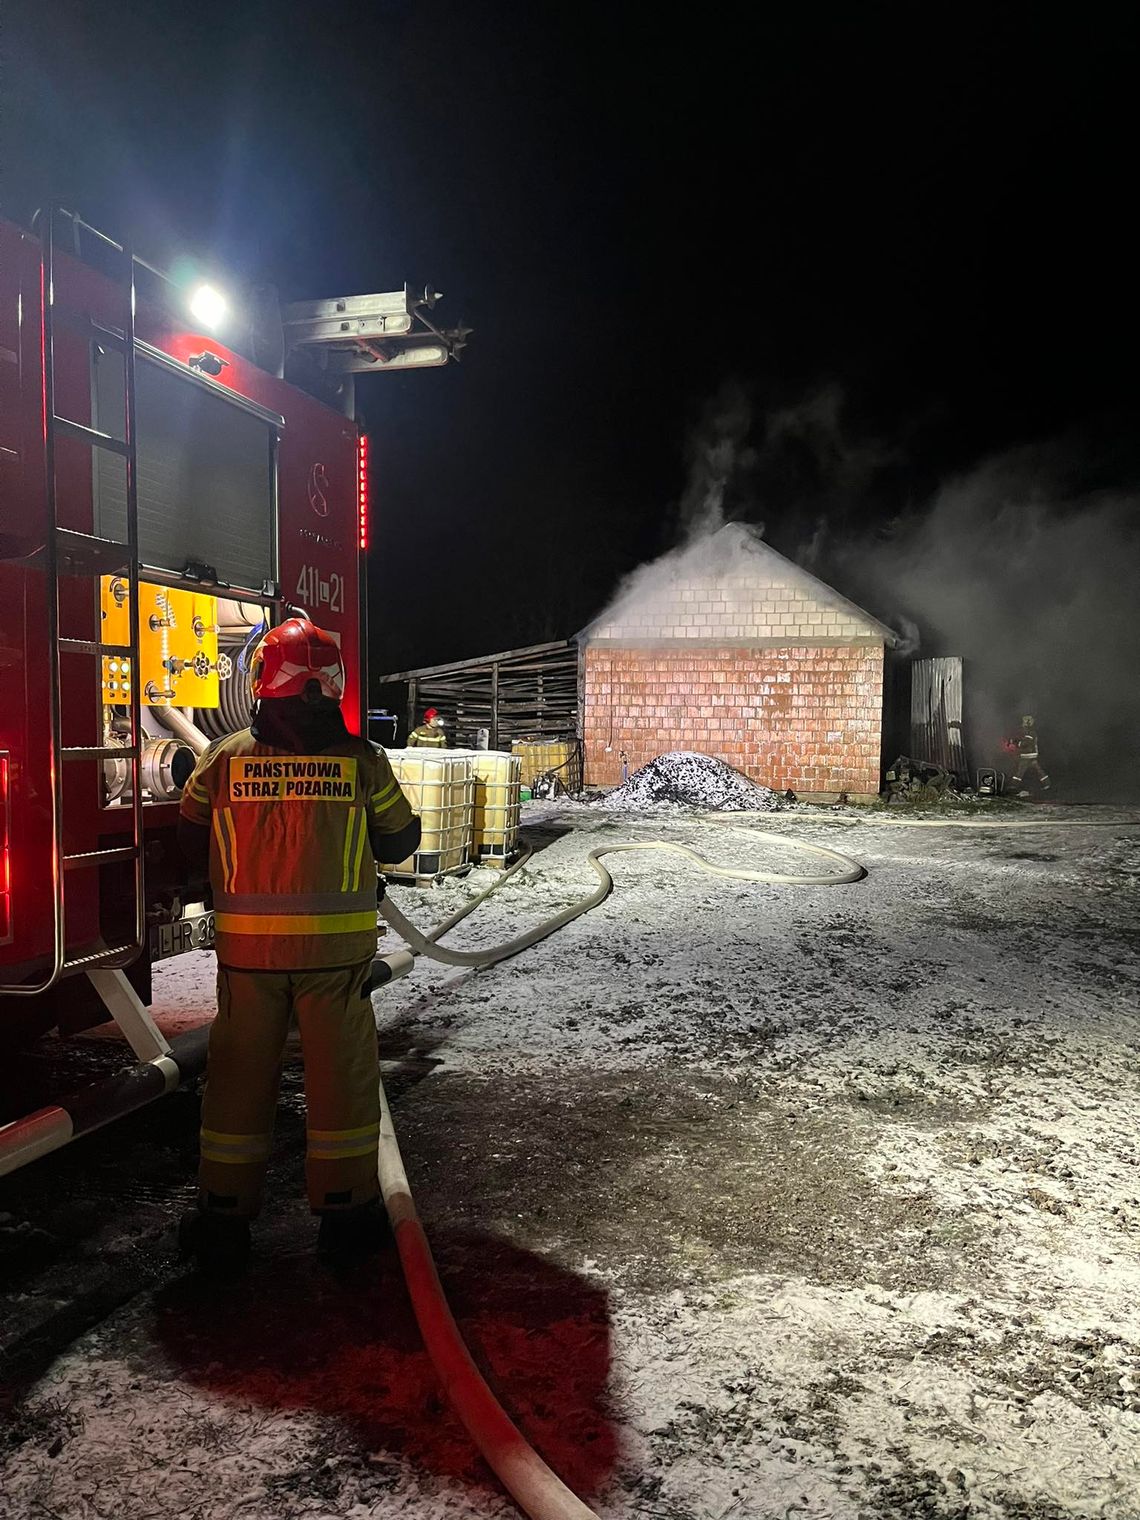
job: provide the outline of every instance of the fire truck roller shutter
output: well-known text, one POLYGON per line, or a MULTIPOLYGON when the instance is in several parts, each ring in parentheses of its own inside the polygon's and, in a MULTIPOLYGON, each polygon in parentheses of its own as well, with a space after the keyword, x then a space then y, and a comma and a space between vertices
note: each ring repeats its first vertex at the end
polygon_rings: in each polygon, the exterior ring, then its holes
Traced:
MULTIPOLYGON (((200 384, 193 376, 141 356, 136 367, 136 412, 139 549, 142 563, 178 572, 193 560, 213 566, 222 581, 254 589, 276 576, 273 524, 275 429, 266 420, 200 384)), ((116 540, 125 537, 125 478, 122 459, 106 450, 94 450, 96 532, 116 540)), ((96 427, 118 434, 123 413, 121 360, 93 345, 93 399, 96 427)))

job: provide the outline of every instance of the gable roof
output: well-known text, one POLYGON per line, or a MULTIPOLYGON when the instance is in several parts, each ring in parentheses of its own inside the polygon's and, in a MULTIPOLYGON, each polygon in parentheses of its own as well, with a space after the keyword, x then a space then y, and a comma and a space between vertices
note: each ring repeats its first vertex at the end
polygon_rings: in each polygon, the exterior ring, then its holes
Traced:
POLYGON ((769 546, 747 524, 731 523, 633 573, 620 590, 609 608, 584 631, 582 638, 590 642, 699 640, 703 642, 781 640, 808 637, 848 639, 880 639, 892 648, 899 643, 899 634, 849 599, 769 546))
POLYGON ((901 635, 824 581, 770 547, 765 545, 770 555, 790 568, 805 584, 809 584, 835 603, 865 621, 881 635, 888 646, 894 648, 901 640, 901 635))

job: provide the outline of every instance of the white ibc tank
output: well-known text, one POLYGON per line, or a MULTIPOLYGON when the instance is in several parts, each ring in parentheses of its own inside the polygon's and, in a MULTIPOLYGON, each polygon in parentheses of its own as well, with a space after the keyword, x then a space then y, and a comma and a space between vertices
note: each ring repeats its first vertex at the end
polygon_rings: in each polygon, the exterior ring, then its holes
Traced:
POLYGON ((462 870, 471 860, 475 781, 471 756, 465 752, 415 749, 385 751, 395 775, 414 812, 421 817, 422 835, 418 852, 401 862, 381 862, 381 870, 393 876, 430 877, 462 870))
POLYGON ((474 797, 472 850, 473 858, 492 864, 505 861, 517 852, 520 810, 521 761, 519 755, 493 750, 462 751, 471 761, 474 780, 474 797))

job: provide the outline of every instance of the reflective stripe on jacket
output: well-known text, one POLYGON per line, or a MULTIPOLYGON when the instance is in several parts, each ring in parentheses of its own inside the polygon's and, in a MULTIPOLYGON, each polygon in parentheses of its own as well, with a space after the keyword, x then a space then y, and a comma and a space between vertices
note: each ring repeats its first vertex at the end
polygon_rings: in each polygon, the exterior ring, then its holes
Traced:
POLYGON ((407 741, 407 747, 446 747, 447 739, 444 732, 429 725, 420 725, 409 734, 407 741))
POLYGON ((383 752, 351 734, 328 752, 297 755, 258 742, 247 729, 218 742, 205 752, 184 791, 181 812, 189 821, 210 826, 210 878, 213 891, 218 959, 222 965, 249 970, 286 970, 355 965, 375 955, 377 939, 377 879, 369 831, 394 832, 405 827, 413 814, 383 752))

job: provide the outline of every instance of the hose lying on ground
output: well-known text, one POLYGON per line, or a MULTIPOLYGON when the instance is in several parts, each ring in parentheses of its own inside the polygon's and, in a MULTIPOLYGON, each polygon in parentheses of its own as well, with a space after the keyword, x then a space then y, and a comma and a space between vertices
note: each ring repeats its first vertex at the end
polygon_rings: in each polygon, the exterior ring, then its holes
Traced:
MULTIPOLYGON (((538 1456, 503 1410, 469 1354, 446 1300, 427 1239, 415 1208, 382 1082, 380 1092, 382 1114, 378 1158, 380 1183, 417 1322, 426 1347, 448 1397, 484 1458, 531 1520, 596 1520, 595 1515, 538 1456)), ((484 891, 425 936, 385 897, 380 904, 383 915, 415 953, 451 965, 486 968, 524 951, 605 901, 613 888, 613 878, 601 861, 606 854, 655 849, 678 854, 720 878, 762 883, 836 885, 861 879, 865 868, 834 850, 772 834, 758 833, 751 836, 805 851, 836 863, 840 870, 821 876, 796 876, 716 866, 688 846, 664 841, 621 842, 599 847, 587 857, 600 882, 593 892, 511 941, 479 951, 453 951, 436 943, 531 858, 528 851, 484 891)))
POLYGON ((770 884, 830 886, 854 882, 866 874, 863 867, 837 851, 784 836, 749 830, 750 837, 811 853, 835 862, 841 869, 826 875, 802 876, 737 869, 715 865, 689 846, 667 841, 629 841, 605 845, 589 853, 588 861, 600 879, 596 890, 521 935, 498 946, 472 951, 457 951, 437 944, 438 939, 502 884, 498 882, 428 935, 421 933, 385 896, 380 905, 381 913, 416 954, 454 966, 485 968, 521 953, 606 901, 615 883, 601 859, 613 853, 652 850, 678 854, 719 878, 770 884))
POLYGON ((471 1357, 447 1303, 430 1248, 411 1195, 386 1096, 381 1083, 381 1127, 378 1162, 381 1187, 420 1332, 446 1394, 481 1453, 511 1495, 533 1520, 596 1520, 595 1512, 582 1502, 540 1458, 502 1408, 471 1357))
MULTIPOLYGON (((1140 818, 1102 819, 1072 818, 1015 818, 1001 817, 989 818, 962 816, 930 818, 917 818, 895 813, 884 814, 868 812, 866 817, 822 812, 808 815, 810 822, 843 823, 859 824, 864 822, 882 826, 995 828, 1027 828, 1074 827, 1097 828, 1115 827, 1122 828, 1140 826, 1140 818)), ((711 822, 709 814, 701 816, 711 822)), ((750 816, 769 816, 754 814, 750 816)))

